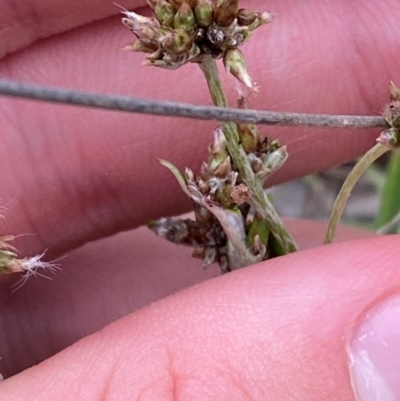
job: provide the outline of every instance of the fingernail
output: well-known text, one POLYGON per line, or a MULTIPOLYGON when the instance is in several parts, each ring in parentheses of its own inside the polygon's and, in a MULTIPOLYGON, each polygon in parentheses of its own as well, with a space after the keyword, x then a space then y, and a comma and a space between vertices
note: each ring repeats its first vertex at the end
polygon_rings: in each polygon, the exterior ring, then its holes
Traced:
POLYGON ((377 306, 368 313, 356 331, 353 339, 349 346, 350 368, 352 383, 357 401, 393 401, 400 400, 400 294, 388 299, 377 306))

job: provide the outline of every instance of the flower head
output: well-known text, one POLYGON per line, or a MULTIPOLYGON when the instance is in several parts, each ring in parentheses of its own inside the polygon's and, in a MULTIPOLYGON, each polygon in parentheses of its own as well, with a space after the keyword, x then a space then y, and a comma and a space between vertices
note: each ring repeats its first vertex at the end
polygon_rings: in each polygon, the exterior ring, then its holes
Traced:
POLYGON ((247 72, 245 63, 241 58, 241 53, 236 52, 237 48, 245 43, 250 37, 253 31, 260 26, 272 21, 272 15, 267 12, 262 13, 245 9, 239 9, 238 0, 220 0, 215 3, 211 0, 147 0, 153 11, 154 17, 144 17, 129 11, 122 11, 125 16, 122 20, 125 26, 133 32, 137 39, 125 49, 149 53, 144 64, 170 69, 175 69, 189 62, 199 63, 206 54, 218 59, 224 58, 228 70, 248 87, 252 87, 252 81, 247 72))

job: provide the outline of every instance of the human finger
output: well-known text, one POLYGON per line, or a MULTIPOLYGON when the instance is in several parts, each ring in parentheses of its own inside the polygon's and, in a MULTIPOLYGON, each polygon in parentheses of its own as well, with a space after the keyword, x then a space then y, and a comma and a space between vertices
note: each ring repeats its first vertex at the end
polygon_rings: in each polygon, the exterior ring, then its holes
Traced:
MULTIPOLYGON (((42 0, 27 0, 16 2, 12 0, 0 0, 0 7, 2 11, 0 15, 0 59, 6 56, 31 45, 39 40, 71 30, 77 27, 81 26, 106 18, 119 12, 119 8, 112 2, 95 2, 91 0, 73 0, 66 3, 61 0, 50 1, 42 0)), ((128 0, 124 2, 125 7, 134 8, 145 5, 145 0, 128 0)))
MULTIPOLYGON (((188 247, 178 247, 161 239, 145 228, 135 230, 91 243, 68 254, 66 258, 59 261, 61 269, 55 276, 49 275, 52 280, 46 280, 42 277, 30 278, 21 288, 14 292, 22 276, 9 277, 0 284, 0 308, 2 312, 0 320, 0 348, 1 352, 0 371, 5 377, 9 377, 48 358, 87 335, 96 332, 108 324, 146 305, 191 286, 219 275, 219 269, 216 264, 204 270, 199 260, 191 258, 192 250, 188 247)), ((297 241, 301 249, 305 249, 320 246, 327 226, 321 222, 290 219, 285 222, 297 241)), ((371 236, 372 233, 350 227, 340 226, 336 239, 340 241, 371 236)))
MULTIPOLYGON (((400 275, 397 260, 398 236, 352 241, 313 249, 279 258, 197 285, 149 306, 112 324, 103 330, 82 340, 52 358, 0 384, 3 398, 17 400, 50 398, 54 400, 113 398, 163 400, 167 398, 201 400, 240 399, 309 400, 353 400, 354 396, 350 375, 359 391, 371 384, 367 368, 373 366, 382 381, 372 383, 371 394, 378 394, 379 386, 396 400, 398 389, 390 376, 389 361, 378 360, 376 349, 369 355, 373 340, 383 350, 383 342, 393 350, 385 353, 385 358, 392 359, 392 369, 399 369, 395 339, 387 329, 372 325, 371 319, 383 318, 378 313, 392 314, 393 321, 398 321, 399 310, 394 307, 399 297, 400 275), (364 360, 356 359, 364 351, 364 360), (382 335, 374 340, 373 333, 382 335), (369 340, 364 343, 365 333, 369 340)), ((393 325, 394 335, 398 335, 398 325, 393 325)))

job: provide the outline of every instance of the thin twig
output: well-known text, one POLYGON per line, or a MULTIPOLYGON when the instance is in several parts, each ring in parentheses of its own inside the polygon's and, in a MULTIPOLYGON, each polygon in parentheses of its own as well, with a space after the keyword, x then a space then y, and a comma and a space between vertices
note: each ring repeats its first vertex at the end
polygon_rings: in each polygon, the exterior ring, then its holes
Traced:
POLYGON ((156 101, 117 95, 89 93, 53 87, 48 87, 0 79, 0 95, 43 101, 119 111, 137 113, 188 118, 204 120, 231 121, 235 122, 287 126, 304 126, 340 128, 380 128, 388 126, 382 116, 367 116, 325 115, 297 113, 290 113, 224 108, 212 106, 201 106, 174 102, 156 101))

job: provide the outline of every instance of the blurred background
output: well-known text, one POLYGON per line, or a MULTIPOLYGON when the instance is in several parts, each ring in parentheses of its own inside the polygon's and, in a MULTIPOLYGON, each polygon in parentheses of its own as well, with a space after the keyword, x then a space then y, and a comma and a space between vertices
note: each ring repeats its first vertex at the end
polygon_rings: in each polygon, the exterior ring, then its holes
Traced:
MULTIPOLYGON (((358 182, 353 190, 341 220, 345 224, 374 231, 381 229, 385 233, 393 233, 398 231, 400 216, 397 216, 400 210, 400 188, 398 184, 398 179, 400 171, 400 155, 395 152, 388 152, 373 164, 358 182)), ((336 197, 347 176, 356 163, 355 161, 327 171, 318 173, 282 184, 268 190, 274 200, 274 204, 279 214, 286 217, 291 217, 325 221, 328 220, 336 197)))

